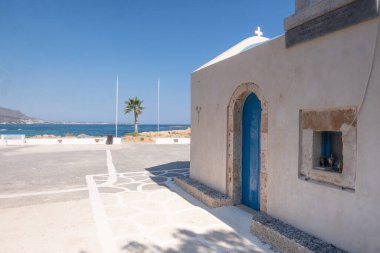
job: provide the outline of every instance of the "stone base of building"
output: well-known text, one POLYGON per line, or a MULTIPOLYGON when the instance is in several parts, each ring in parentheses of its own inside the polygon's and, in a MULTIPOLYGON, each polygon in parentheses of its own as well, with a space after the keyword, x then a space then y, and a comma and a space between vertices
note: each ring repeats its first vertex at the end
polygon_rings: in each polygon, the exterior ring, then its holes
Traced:
POLYGON ((255 212, 253 214, 253 219, 251 225, 251 232, 256 236, 265 242, 271 245, 282 252, 293 253, 323 253, 327 252, 338 253, 342 253, 346 252, 330 244, 323 241, 300 230, 268 215, 262 212, 255 212))
POLYGON ((225 195, 207 186, 202 184, 199 182, 188 177, 175 177, 174 182, 184 190, 202 202, 209 207, 213 208, 232 205, 232 199, 225 195))

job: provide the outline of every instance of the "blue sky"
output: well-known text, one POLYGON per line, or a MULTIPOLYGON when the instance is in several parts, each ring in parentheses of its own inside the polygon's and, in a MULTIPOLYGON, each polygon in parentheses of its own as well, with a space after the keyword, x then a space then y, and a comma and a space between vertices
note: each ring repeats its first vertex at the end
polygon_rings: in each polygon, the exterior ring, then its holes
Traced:
POLYGON ((127 98, 136 96, 144 100, 145 109, 140 118, 140 123, 155 123, 157 119, 157 100, 156 95, 157 77, 161 78, 161 123, 190 123, 190 74, 197 68, 240 41, 252 35, 257 25, 261 26, 265 37, 273 38, 284 33, 283 28, 283 19, 294 12, 294 0, 194 0, 190 1, 178 0, 113 0, 109 1, 83 0, 1 0, 0 8, 0 106, 21 110, 27 115, 48 120, 90 122, 113 122, 115 117, 115 88, 116 76, 119 75, 120 95, 120 122, 125 123, 133 122, 132 115, 126 116, 122 113, 123 103, 127 98))

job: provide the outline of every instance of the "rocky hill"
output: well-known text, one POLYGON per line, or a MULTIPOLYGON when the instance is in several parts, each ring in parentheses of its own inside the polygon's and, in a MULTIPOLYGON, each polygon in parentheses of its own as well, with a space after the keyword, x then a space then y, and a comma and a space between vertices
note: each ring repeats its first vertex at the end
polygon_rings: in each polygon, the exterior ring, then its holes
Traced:
POLYGON ((2 107, 0 107, 0 124, 28 124, 43 123, 47 123, 43 120, 37 119, 26 116, 26 115, 19 111, 6 108, 2 107))

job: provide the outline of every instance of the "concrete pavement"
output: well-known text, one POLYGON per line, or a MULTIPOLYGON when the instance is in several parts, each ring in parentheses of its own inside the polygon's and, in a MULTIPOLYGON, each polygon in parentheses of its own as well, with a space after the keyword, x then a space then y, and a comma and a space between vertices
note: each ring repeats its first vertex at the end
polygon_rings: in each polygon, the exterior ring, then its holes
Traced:
POLYGON ((6 147, 0 147, 0 235, 0 253, 19 252, 79 252, 83 253, 98 252, 271 252, 269 246, 263 244, 249 233, 250 214, 236 207, 209 209, 173 184, 171 180, 173 176, 187 174, 189 166, 189 145, 126 144, 121 146, 89 145, 6 147))

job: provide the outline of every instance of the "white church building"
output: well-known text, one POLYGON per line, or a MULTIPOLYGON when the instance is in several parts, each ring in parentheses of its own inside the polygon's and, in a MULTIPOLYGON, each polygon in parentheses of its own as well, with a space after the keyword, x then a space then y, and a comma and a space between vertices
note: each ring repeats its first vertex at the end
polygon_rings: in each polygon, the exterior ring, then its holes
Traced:
POLYGON ((261 29, 256 29, 256 35, 244 40, 193 72, 191 78, 191 123, 192 129, 190 178, 230 197, 234 205, 244 205, 252 209, 258 210, 349 252, 380 252, 380 33, 377 0, 296 0, 296 13, 284 20, 285 35, 272 39, 264 38, 261 29))

